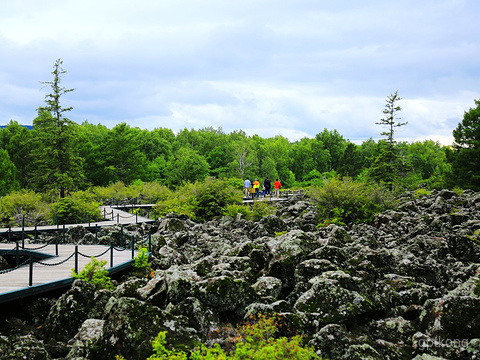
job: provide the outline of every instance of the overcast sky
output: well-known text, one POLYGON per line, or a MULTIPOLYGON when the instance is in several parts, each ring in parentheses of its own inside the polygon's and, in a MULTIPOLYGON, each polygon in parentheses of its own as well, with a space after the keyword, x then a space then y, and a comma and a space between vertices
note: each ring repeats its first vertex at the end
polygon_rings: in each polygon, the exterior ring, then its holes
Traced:
POLYGON ((452 132, 480 94, 480 0, 369 0, 331 1, 309 0, 128 0, 62 0, 1 0, 0 5, 0 124, 15 120, 23 124, 31 124, 50 89, 41 87, 40 81, 53 80, 51 72, 56 59, 63 60, 64 75, 62 85, 76 90, 65 95, 61 102, 64 107, 74 106, 68 117, 75 122, 101 123, 110 128, 121 122, 144 129, 168 128, 176 132, 184 128, 220 127, 227 133, 241 129, 249 135, 258 134, 264 138, 282 134, 291 141, 314 136, 325 128, 337 131, 347 139, 359 143, 370 138, 378 139, 384 129, 375 124, 382 118, 387 96, 397 91, 402 98, 400 117, 409 124, 398 129, 397 139, 411 141, 433 139, 446 145, 452 143, 452 132))

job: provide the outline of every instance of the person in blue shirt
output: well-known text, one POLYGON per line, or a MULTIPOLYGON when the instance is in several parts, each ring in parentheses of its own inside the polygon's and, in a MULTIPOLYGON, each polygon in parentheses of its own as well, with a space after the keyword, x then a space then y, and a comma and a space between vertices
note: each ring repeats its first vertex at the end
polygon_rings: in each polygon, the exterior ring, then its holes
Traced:
POLYGON ((248 197, 250 196, 250 192, 251 182, 248 177, 244 182, 244 194, 247 198, 248 197))

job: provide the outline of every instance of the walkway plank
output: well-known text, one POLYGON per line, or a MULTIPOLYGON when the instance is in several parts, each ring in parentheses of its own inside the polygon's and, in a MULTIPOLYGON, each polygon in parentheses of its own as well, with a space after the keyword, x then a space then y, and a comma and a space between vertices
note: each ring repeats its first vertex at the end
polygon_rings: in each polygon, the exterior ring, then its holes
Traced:
MULTIPOLYGON (((54 245, 49 245, 39 250, 34 250, 43 254, 53 255, 53 257, 33 263, 33 269, 32 286, 29 285, 30 277, 30 268, 29 264, 24 265, 14 270, 4 273, 0 273, 0 303, 16 297, 13 293, 23 290, 22 293, 28 294, 30 289, 35 292, 39 292, 33 288, 48 284, 45 288, 55 288, 72 281, 71 273, 75 266, 75 245, 68 244, 64 245, 58 245, 58 256, 55 256, 56 250, 54 245)), ((98 260, 107 260, 106 269, 112 271, 118 270, 129 265, 132 260, 132 254, 131 250, 127 250, 119 251, 114 248, 113 264, 110 263, 111 252, 110 247, 102 245, 78 245, 78 271, 81 271, 94 255, 98 260)), ((15 244, 9 243, 1 243, 0 250, 14 250, 15 244)), ((39 244, 26 244, 24 250, 39 249, 39 244)), ((136 250, 134 254, 138 253, 136 250)))
MULTIPOLYGON (((56 256, 56 245, 52 244, 44 247, 40 244, 25 242, 24 247, 21 251, 28 250, 43 254, 43 257, 52 256, 32 264, 32 276, 30 280, 30 265, 27 263, 14 270, 4 272, 0 272, 0 303, 48 291, 69 285, 73 280, 71 273, 75 266, 75 245, 69 244, 58 244, 58 256, 56 256)), ((113 249, 113 265, 111 261, 111 250, 109 246, 99 245, 78 245, 78 271, 81 271, 93 256, 100 260, 107 260, 106 269, 111 273, 127 268, 132 263, 132 250, 113 249)), ((151 219, 131 214, 114 207, 106 206, 101 208, 102 214, 108 214, 108 219, 99 222, 80 224, 67 224, 65 228, 81 226, 87 227, 104 226, 111 226, 117 224, 126 224, 152 222, 151 219)), ((9 231, 30 233, 34 232, 36 227, 16 227, 11 229, 7 228, 0 229, 0 235, 6 235, 9 231)), ((0 243, 0 252, 4 253, 11 250, 14 254, 16 243, 0 243)), ((61 230, 63 226, 38 226, 36 230, 40 232, 61 230)), ((133 251, 135 256, 138 251, 133 251)))
MULTIPOLYGON (((102 226, 111 226, 117 224, 131 224, 140 223, 153 222, 154 220, 126 212, 111 206, 100 206, 101 215, 106 214, 106 218, 102 221, 93 222, 78 224, 53 225, 37 226, 37 231, 53 231, 62 229, 64 225, 66 229, 79 226, 89 227, 102 226)), ((22 227, 13 227, 11 228, 0 228, 0 235, 4 235, 11 231, 19 234, 22 230, 22 227)), ((32 233, 36 228, 31 226, 29 227, 24 227, 23 231, 27 233, 32 233)))

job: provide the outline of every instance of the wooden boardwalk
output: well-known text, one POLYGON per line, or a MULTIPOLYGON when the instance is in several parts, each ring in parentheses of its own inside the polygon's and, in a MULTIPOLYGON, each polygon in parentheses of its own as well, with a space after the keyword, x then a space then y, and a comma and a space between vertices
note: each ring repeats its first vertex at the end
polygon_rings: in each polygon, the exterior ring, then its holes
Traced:
MULTIPOLYGON (((15 269, 0 271, 0 303, 57 289, 70 285, 73 281, 71 273, 77 263, 78 272, 82 270, 90 260, 92 256, 99 260, 107 260, 106 269, 112 273, 128 268, 132 262, 132 258, 138 251, 127 250, 101 245, 77 245, 77 256, 75 256, 75 245, 69 244, 48 245, 36 244, 27 241, 19 250, 22 259, 27 259, 31 253, 35 259, 31 267, 29 261, 15 269), (58 245, 58 257, 56 255, 58 245)), ((108 215, 104 221, 79 224, 67 224, 65 228, 81 226, 87 227, 104 226, 111 226, 117 224, 127 224, 147 222, 152 222, 152 219, 130 214, 115 207, 101 207, 101 212, 108 215)), ((4 237, 10 231, 18 233, 31 233, 36 230, 40 232, 63 230, 63 225, 59 226, 49 226, 4 228, 0 229, 0 234, 4 237)), ((15 257, 16 251, 16 243, 0 243, 0 254, 8 254, 15 257)))
MULTIPOLYGON (((132 252, 130 249, 120 251, 113 247, 113 265, 111 261, 112 250, 110 247, 102 245, 78 245, 78 255, 75 257, 75 245, 68 244, 62 245, 58 244, 58 256, 56 256, 56 245, 48 245, 40 249, 41 244, 26 244, 24 248, 19 250, 24 255, 28 252, 37 253, 35 258, 48 256, 52 256, 39 261, 34 261, 31 270, 29 262, 13 270, 5 272, 0 272, 0 303, 14 299, 44 292, 69 285, 73 280, 71 273, 75 266, 76 258, 78 271, 82 270, 86 264, 90 262, 92 256, 99 260, 107 260, 106 268, 111 273, 127 268, 132 263, 132 252)), ((9 243, 0 244, 0 252, 4 253, 7 252, 14 256, 15 252, 15 244, 9 243)), ((134 255, 138 252, 134 250, 134 255)), ((27 258, 23 255, 23 259, 27 258)))
MULTIPOLYGON (((36 230, 40 232, 55 231, 63 228, 64 225, 66 229, 73 227, 82 226, 90 228, 97 226, 111 226, 117 224, 131 224, 138 223, 153 222, 153 220, 151 219, 126 212, 116 207, 106 206, 101 206, 100 209, 103 216, 105 213, 105 220, 78 224, 53 225, 37 226, 36 230)), ((4 228, 0 228, 0 236, 5 237, 10 231, 16 233, 21 233, 22 231, 26 233, 32 233, 35 231, 35 227, 18 227, 4 228)))

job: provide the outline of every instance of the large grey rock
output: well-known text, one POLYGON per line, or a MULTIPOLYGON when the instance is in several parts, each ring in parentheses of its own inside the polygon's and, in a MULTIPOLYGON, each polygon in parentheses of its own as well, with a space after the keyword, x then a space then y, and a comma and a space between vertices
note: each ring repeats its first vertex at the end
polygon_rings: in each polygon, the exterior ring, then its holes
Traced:
POLYGON ((71 289, 61 296, 54 306, 50 310, 49 314, 42 328, 46 343, 66 342, 70 340, 78 331, 81 325, 86 319, 93 318, 102 318, 104 312, 105 306, 112 294, 110 291, 104 290, 99 291, 92 285, 82 280, 75 280, 71 289))
POLYGON ((91 358, 90 350, 91 346, 97 342, 101 337, 103 332, 104 320, 94 319, 87 319, 81 326, 78 332, 72 340, 72 348, 66 357, 66 359, 87 359, 91 358))

